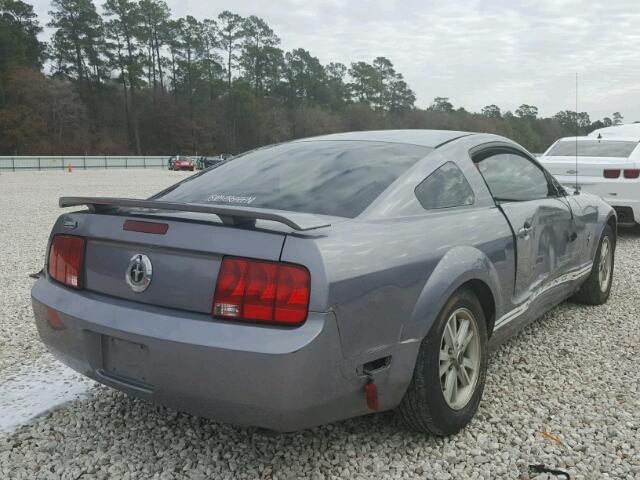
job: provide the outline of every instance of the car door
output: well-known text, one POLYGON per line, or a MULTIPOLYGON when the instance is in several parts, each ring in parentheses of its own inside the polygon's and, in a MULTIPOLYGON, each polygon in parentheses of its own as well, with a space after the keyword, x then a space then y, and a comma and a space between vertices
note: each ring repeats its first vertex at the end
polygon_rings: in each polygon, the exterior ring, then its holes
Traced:
POLYGON ((571 206, 551 181, 551 177, 534 159, 517 149, 503 146, 482 150, 472 157, 484 179, 497 205, 501 209, 511 226, 514 235, 516 250, 516 275, 514 289, 514 303, 518 304, 544 293, 551 296, 552 301, 567 294, 560 282, 553 282, 576 266, 577 258, 576 236, 571 206))

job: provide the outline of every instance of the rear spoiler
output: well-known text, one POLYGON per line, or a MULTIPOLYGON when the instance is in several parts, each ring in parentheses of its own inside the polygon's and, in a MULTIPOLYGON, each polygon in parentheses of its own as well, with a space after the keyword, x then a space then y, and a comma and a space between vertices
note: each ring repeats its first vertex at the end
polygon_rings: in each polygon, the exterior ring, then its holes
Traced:
POLYGON ((189 203, 181 203, 153 200, 147 200, 124 198, 92 197, 60 197, 59 202, 59 207, 68 207, 84 205, 88 206, 92 212, 99 212, 120 207, 128 207, 155 210, 164 210, 211 214, 219 216, 223 223, 229 225, 238 225, 250 223, 258 219, 274 221, 288 226, 298 231, 305 231, 330 226, 328 222, 320 216, 311 214, 245 207, 232 207, 221 205, 209 205, 189 203))

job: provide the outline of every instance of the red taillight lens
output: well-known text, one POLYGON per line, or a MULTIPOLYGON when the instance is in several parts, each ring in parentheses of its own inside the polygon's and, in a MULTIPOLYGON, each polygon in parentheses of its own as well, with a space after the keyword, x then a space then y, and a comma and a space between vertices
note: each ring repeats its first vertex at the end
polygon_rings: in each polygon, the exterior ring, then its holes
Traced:
POLYGON ((227 257, 223 259, 218 277, 214 299, 212 315, 221 318, 292 325, 299 325, 306 320, 309 302, 310 278, 308 270, 303 266, 282 263, 227 257))
POLYGON ((624 177, 628 179, 636 179, 640 177, 640 169, 625 169, 624 172, 624 177))
POLYGON ((619 178, 621 173, 619 169, 605 169, 604 172, 604 177, 607 178, 612 179, 619 178))
POLYGON ((301 323, 306 319, 309 300, 309 287, 310 281, 309 272, 303 267, 292 265, 280 265, 278 272, 278 285, 275 306, 275 320, 279 322, 290 323, 301 323))
POLYGON ((52 241, 49 254, 48 265, 48 271, 50 276, 56 280, 64 284, 74 288, 83 288, 83 281, 82 276, 84 259, 85 243, 85 239, 77 236, 63 235, 55 235, 52 241))
POLYGON ((247 319, 252 319, 262 321, 273 321, 273 307, 276 295, 278 267, 276 263, 255 262, 251 261, 248 265, 243 303, 243 317, 247 319))

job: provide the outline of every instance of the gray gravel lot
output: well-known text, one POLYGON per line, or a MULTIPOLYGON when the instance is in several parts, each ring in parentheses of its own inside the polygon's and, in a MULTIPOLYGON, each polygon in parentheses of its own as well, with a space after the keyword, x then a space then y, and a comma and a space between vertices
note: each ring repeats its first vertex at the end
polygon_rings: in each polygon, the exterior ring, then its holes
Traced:
MULTIPOLYGON (((452 438, 438 439, 404 430, 393 413, 358 418, 293 434, 272 434, 255 429, 234 427, 164 409, 97 385, 84 396, 0 437, 0 478, 124 478, 197 478, 427 478, 432 479, 563 478, 529 475, 528 464, 541 464, 569 471, 573 479, 640 478, 640 231, 621 232, 611 300, 601 308, 564 303, 492 354, 484 398, 478 414, 470 426, 452 438)), ((2 173, 0 177, 0 293, 0 386, 31 370, 59 369, 38 341, 31 314, 29 291, 32 281, 26 276, 42 267, 47 236, 54 220, 60 213, 56 197, 75 194, 145 196, 186 176, 182 173, 155 170, 2 173)), ((1 403, 0 415, 11 415, 11 407, 1 403)))

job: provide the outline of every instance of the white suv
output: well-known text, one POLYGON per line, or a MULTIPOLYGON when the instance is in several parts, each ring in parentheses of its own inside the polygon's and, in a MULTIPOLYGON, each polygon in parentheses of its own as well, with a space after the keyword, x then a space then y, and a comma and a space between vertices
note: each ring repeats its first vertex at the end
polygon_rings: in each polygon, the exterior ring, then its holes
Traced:
POLYGON ((568 189, 575 188, 576 178, 580 189, 598 195, 615 208, 618 215, 618 224, 624 226, 632 226, 640 222, 640 152, 638 137, 613 137, 599 138, 592 136, 588 137, 570 137, 562 138, 553 144, 538 160, 568 189), (576 147, 577 149, 577 166, 576 163, 576 147))

